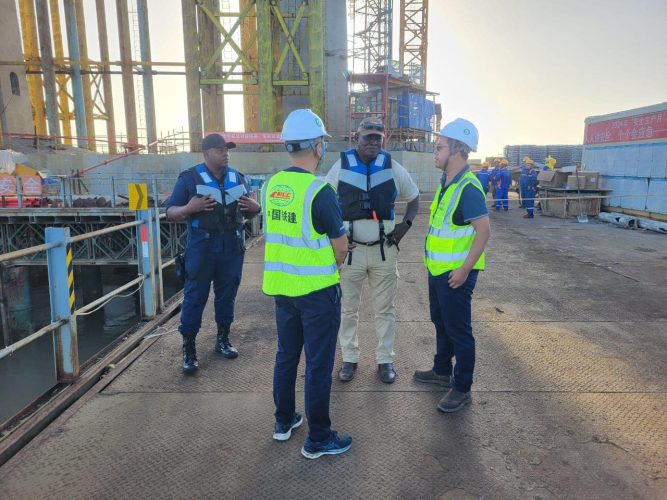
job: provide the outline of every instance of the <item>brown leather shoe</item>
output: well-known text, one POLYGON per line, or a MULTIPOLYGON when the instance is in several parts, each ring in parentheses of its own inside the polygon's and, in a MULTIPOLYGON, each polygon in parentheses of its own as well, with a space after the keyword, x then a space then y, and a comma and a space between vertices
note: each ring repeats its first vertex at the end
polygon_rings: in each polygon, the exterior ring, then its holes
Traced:
POLYGON ((394 382, 396 377, 396 373, 393 367, 393 363, 382 363, 378 365, 379 378, 382 382, 388 384, 394 382))
POLYGON ((357 367, 357 363, 349 362, 343 362, 343 363, 338 373, 338 379, 343 382, 351 381, 354 377, 357 367))

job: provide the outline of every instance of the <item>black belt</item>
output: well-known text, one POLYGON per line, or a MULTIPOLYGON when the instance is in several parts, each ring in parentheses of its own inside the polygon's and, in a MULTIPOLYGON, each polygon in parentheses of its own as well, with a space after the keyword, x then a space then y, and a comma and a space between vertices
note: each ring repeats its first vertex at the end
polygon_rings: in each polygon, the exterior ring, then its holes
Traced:
POLYGON ((370 247, 376 245, 380 243, 380 240, 375 241, 371 242, 362 242, 354 240, 352 240, 354 243, 370 247))

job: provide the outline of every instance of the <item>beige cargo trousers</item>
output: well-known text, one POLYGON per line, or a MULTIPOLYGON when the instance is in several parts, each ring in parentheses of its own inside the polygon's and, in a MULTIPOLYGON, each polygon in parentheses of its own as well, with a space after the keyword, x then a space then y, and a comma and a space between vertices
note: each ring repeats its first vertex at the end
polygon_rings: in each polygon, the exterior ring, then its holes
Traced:
POLYGON ((339 331, 339 341, 342 352, 343 361, 356 363, 359 361, 360 353, 357 331, 363 284, 367 277, 374 311, 374 325, 378 343, 374 353, 378 364, 393 362, 396 325, 394 300, 396 295, 398 274, 397 261, 399 251, 395 245, 391 246, 384 245, 385 262, 382 258, 379 244, 368 246, 358 243, 352 254, 352 262, 348 266, 347 259, 340 270, 340 282, 342 293, 341 325, 339 331))

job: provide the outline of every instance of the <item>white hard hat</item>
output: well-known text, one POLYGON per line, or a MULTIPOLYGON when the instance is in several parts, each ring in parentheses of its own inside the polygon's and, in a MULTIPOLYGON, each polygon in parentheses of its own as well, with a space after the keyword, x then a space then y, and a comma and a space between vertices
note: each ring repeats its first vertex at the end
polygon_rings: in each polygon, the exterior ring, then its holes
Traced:
POLYGON ((310 140, 325 136, 330 137, 326 130, 322 121, 319 116, 309 109, 296 109, 290 113, 284 123, 281 135, 281 139, 286 142, 310 140))
POLYGON ((460 141, 470 147, 473 152, 477 150, 479 136, 477 128, 469 121, 461 118, 458 118, 447 124, 440 132, 441 136, 460 141))

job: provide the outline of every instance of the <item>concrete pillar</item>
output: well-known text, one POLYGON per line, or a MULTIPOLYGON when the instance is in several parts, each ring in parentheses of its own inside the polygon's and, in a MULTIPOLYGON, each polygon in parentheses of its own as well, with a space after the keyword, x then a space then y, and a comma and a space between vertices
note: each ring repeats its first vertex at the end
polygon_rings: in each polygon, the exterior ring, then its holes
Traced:
POLYGON ((115 118, 113 106, 113 97, 110 71, 109 58, 109 52, 106 17, 104 0, 96 0, 96 4, 97 24, 99 41, 101 68, 105 73, 102 75, 102 79, 107 127, 107 133, 109 153, 114 155, 117 152, 116 141, 115 118))
POLYGON ((133 67, 132 63, 128 7, 127 0, 116 0, 117 15, 118 23, 118 32, 121 62, 125 116, 127 132, 127 142, 131 144, 138 144, 138 135, 135 97, 133 79, 133 67))
POLYGON ((308 6, 309 10, 309 14, 307 30, 308 36, 309 78, 309 92, 311 109, 319 116, 325 118, 324 77, 324 59, 323 0, 310 0, 308 6))
POLYGON ((36 8, 37 21, 39 29, 40 61, 43 73, 45 97, 45 103, 49 134, 53 136, 56 143, 60 143, 60 131, 55 76, 51 38, 50 20, 48 3, 45 1, 37 1, 36 8))
MULTIPOLYGON (((67 75, 60 73, 56 75, 58 95, 58 103, 64 143, 70 145, 72 144, 72 138, 71 120, 73 116, 70 112, 68 91, 67 88, 67 75)), ((49 0, 53 37, 55 56, 55 63, 63 67, 65 60, 58 0, 49 0)))
POLYGON ((71 81, 75 113, 75 119, 78 147, 86 149, 88 146, 88 135, 86 119, 86 107, 84 101, 84 97, 83 82, 81 74, 80 60, 81 60, 78 30, 74 0, 65 0, 64 3, 69 52, 71 64, 71 73, 70 77, 71 81))
POLYGON ((273 75, 273 54, 272 39, 273 31, 272 27, 270 6, 268 1, 261 1, 256 4, 257 14, 258 65, 258 85, 260 117, 259 129, 262 131, 275 131, 273 75))
POLYGON ((81 76, 83 88, 83 95, 85 114, 85 119, 87 135, 90 139, 88 141, 88 148, 92 151, 96 151, 94 119, 94 103, 92 93, 92 81, 89 73, 90 67, 87 46, 87 41, 84 12, 83 0, 75 0, 75 8, 80 57, 82 74, 81 76))
MULTIPOLYGON (((150 65, 143 65, 143 80, 144 102, 145 116, 147 139, 149 145, 157 140, 154 91, 152 68, 150 65)), ((136 0, 137 4, 137 9, 140 40, 140 51, 142 61, 149 62, 152 60, 151 54, 150 35, 147 2, 146 0, 136 0)), ((149 148, 149 152, 157 152, 157 145, 154 145, 149 148)))
POLYGON ((190 145, 190 150, 193 152, 199 151, 201 147, 202 135, 202 119, 201 100, 199 80, 199 68, 197 22, 196 6, 194 0, 182 0, 182 13, 184 48, 184 53, 186 65, 186 87, 188 110, 188 118, 190 145))
MULTIPOLYGON (((209 84, 201 86, 204 132, 225 131, 224 101, 222 95, 218 95, 219 85, 209 84)), ((198 27, 200 46, 200 67, 204 69, 209 60, 221 42, 221 33, 201 7, 198 11, 198 27)), ((206 75, 207 78, 221 78, 223 73, 217 63, 223 61, 220 55, 216 60, 216 64, 210 67, 206 75)), ((220 12, 219 0, 208 0, 207 5, 210 12, 220 12)))
POLYGON ((346 18, 346 2, 324 2, 325 7, 324 22, 324 35, 325 39, 324 46, 326 92, 325 97, 325 123, 328 131, 335 141, 348 134, 349 125, 348 123, 349 103, 348 84, 346 76, 348 71, 347 48, 347 23, 340 21, 346 18))

